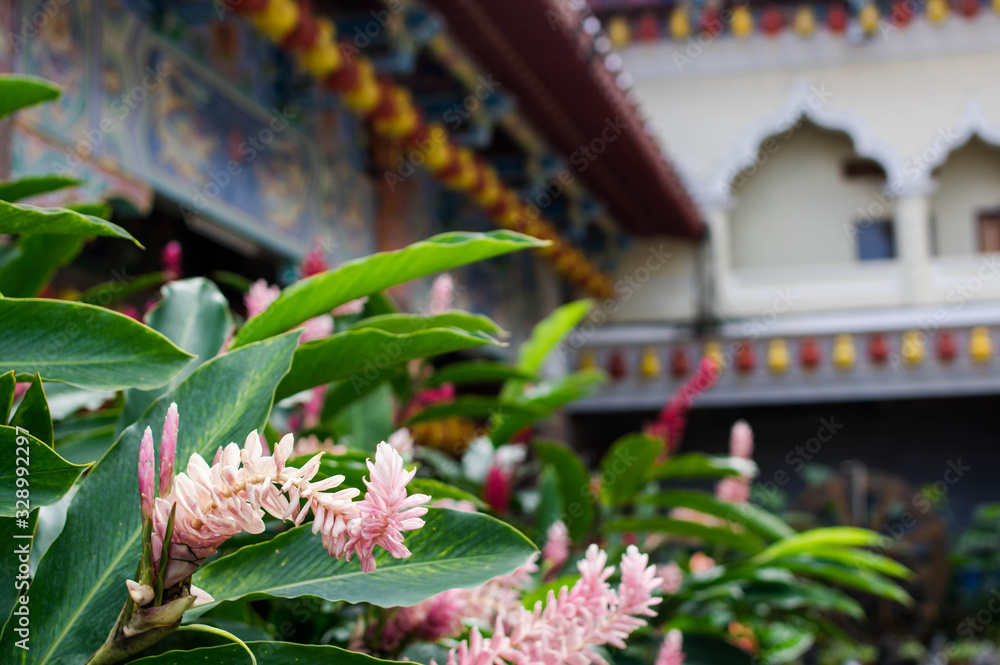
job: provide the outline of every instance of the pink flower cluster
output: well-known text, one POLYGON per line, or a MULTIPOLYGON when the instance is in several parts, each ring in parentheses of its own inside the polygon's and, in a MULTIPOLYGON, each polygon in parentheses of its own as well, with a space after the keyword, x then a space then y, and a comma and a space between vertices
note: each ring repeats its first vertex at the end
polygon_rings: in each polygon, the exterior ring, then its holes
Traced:
MULTIPOLYGON (((746 475, 725 477, 716 486, 716 495, 720 500, 739 504, 749 503, 751 492, 751 477, 746 475)), ((753 433, 748 423, 743 420, 739 420, 732 426, 730 442, 730 455, 736 458, 750 460, 754 449, 753 433)))
POLYGON ((492 637, 486 638, 474 627, 469 638, 449 653, 448 665, 490 665, 503 663, 553 665, 587 665, 591 663, 608 664, 595 648, 605 645, 623 649, 627 636, 648 622, 642 618, 656 615, 651 608, 662 600, 651 594, 661 586, 662 580, 656 577, 656 567, 648 565, 648 557, 630 545, 620 563, 621 581, 616 590, 608 582, 615 569, 607 564, 607 554, 592 544, 583 560, 577 563, 581 578, 570 588, 563 586, 558 595, 550 591, 545 604, 539 601, 532 612, 520 606, 497 617, 492 637))
POLYGON ((705 357, 701 361, 695 374, 680 387, 661 411, 655 421, 646 425, 645 432, 648 436, 660 439, 666 442, 669 453, 674 453, 679 449, 686 425, 687 414, 696 398, 716 384, 720 369, 712 358, 705 357))
POLYGON ((546 536, 546 541, 543 551, 543 560, 547 568, 554 573, 559 571, 569 558, 571 542, 568 529, 563 522, 558 520, 549 527, 546 536))
POLYGON ((154 499, 153 439, 150 427, 146 429, 140 445, 138 470, 142 515, 153 522, 152 548, 154 570, 160 565, 170 512, 176 506, 174 529, 169 548, 164 588, 170 588, 189 576, 228 539, 241 532, 262 533, 264 512, 299 525, 313 512, 313 533, 321 533, 321 541, 332 557, 349 559, 357 553, 365 573, 375 569, 374 546, 381 546, 397 558, 409 557, 410 552, 403 544, 403 532, 423 527, 424 504, 431 499, 425 495, 407 495, 406 486, 416 471, 405 472, 401 456, 384 441, 378 445, 374 463, 368 460, 370 479, 365 479, 367 491, 363 500, 354 502, 360 491, 351 487, 329 493, 346 479, 341 474, 313 482, 320 468, 322 450, 299 469, 285 464, 293 452, 294 436, 285 435, 270 456, 266 455, 256 431, 249 435, 242 449, 235 443, 220 447, 211 466, 198 454, 191 455, 185 472, 173 475, 179 420, 176 404, 170 404, 161 439, 159 496, 154 499))
POLYGON ((661 646, 655 665, 683 665, 685 659, 682 649, 683 638, 680 631, 674 629, 667 633, 661 646))

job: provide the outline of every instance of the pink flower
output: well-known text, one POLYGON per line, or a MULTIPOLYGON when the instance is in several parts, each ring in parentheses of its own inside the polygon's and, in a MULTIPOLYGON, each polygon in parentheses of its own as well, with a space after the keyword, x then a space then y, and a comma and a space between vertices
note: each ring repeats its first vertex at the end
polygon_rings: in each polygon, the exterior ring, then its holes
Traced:
POLYGON ((303 424, 306 429, 314 428, 319 424, 321 417, 328 387, 324 385, 315 387, 311 391, 311 398, 303 406, 303 424))
POLYGON ((141 323, 142 321, 142 317, 134 306, 130 305, 124 305, 121 310, 121 313, 141 323))
POLYGON ((714 386, 719 374, 719 369, 715 361, 706 356, 699 364, 697 371, 686 383, 682 385, 661 411, 656 421, 645 426, 646 435, 666 441, 670 453, 676 452, 679 448, 686 426, 686 417, 696 397, 714 386))
POLYGON ((495 463, 488 469, 483 487, 483 498, 492 509, 501 514, 506 513, 509 508, 513 484, 513 469, 505 465, 495 463))
POLYGON ((151 429, 147 427, 141 439, 138 464, 138 471, 141 511, 144 521, 151 518, 153 513, 154 491, 154 450, 151 429))
POLYGON ((715 567, 716 563, 713 559, 702 552, 695 552, 690 558, 689 563, 689 567, 692 572, 697 573, 705 572, 715 567))
POLYGON ((548 566, 550 570, 556 571, 562 567, 569 557, 570 551, 570 542, 568 529, 563 522, 557 520, 548 528, 546 543, 543 549, 543 560, 548 566))
POLYGON ((332 310, 332 316, 336 317, 359 314, 363 312, 365 306, 368 301, 368 296, 364 296, 364 297, 353 300, 338 306, 332 310))
POLYGON ((744 477, 731 477, 723 478, 716 486, 716 497, 720 500, 738 504, 744 504, 749 501, 751 492, 749 479, 744 477))
POLYGON ((664 639, 656 661, 656 665, 683 665, 684 661, 684 655, 682 649, 682 633, 675 629, 668 632, 664 639))
POLYGON ((424 522, 420 517, 427 512, 422 505, 430 500, 430 496, 419 494, 407 495, 406 486, 415 474, 416 470, 404 471, 402 456, 388 444, 383 442, 377 446, 375 462, 367 461, 370 477, 365 479, 367 491, 363 500, 358 503, 359 516, 352 520, 349 526, 350 538, 345 549, 347 560, 354 553, 358 553, 364 573, 374 571, 376 567, 372 549, 377 545, 387 550, 394 558, 405 558, 411 554, 403 544, 402 531, 417 529, 423 526, 424 522))
POLYGON ((466 500, 457 500, 449 498, 443 498, 434 502, 432 505, 434 507, 450 509, 462 512, 467 512, 472 513, 477 512, 476 506, 473 502, 466 500))
POLYGON ((160 256, 165 274, 165 282, 173 281, 181 278, 182 274, 182 246, 178 241, 174 240, 167 243, 163 248, 160 256))
POLYGON ((170 490, 174 473, 174 465, 176 454, 179 419, 178 410, 175 403, 171 403, 163 427, 160 444, 159 473, 159 496, 166 496, 170 490))
POLYGON ((31 382, 16 382, 15 385, 13 399, 15 402, 23 397, 31 386, 31 382))
POLYGON ((469 638, 449 653, 448 665, 490 665, 506 662, 549 665, 585 665, 591 662, 608 665, 596 649, 604 644, 623 649, 625 640, 634 630, 648 623, 642 617, 654 616, 653 606, 663 600, 651 594, 663 583, 655 574, 655 566, 648 566, 648 557, 639 553, 635 547, 628 548, 620 563, 621 581, 616 590, 607 583, 614 571, 614 566, 606 566, 607 554, 592 544, 583 560, 578 563, 580 578, 571 588, 562 587, 558 594, 550 591, 545 602, 538 601, 533 612, 519 606, 498 614, 491 638, 484 638, 477 628, 473 628, 469 638))
POLYGON ((247 318, 251 319, 263 312, 280 296, 281 290, 278 286, 270 285, 263 279, 259 279, 252 284, 244 298, 244 303, 247 313, 247 318))
POLYGON ((301 345, 307 342, 326 338, 333 334, 334 328, 333 318, 328 315, 321 315, 306 321, 301 327, 303 331, 299 341, 301 345))
POLYGON ((388 439, 387 443, 405 459, 412 456, 414 449, 414 441, 410 431, 404 427, 393 432, 388 439))
POLYGON ((739 420, 733 426, 731 431, 730 446, 730 456, 746 459, 751 459, 754 449, 753 431, 745 420, 739 420))
POLYGON ((663 581, 662 588, 664 592, 671 595, 676 593, 680 588, 683 582, 683 571, 674 561, 667 564, 657 566, 657 574, 663 581))
POLYGON ((332 455, 344 455, 347 451, 347 447, 342 445, 335 444, 332 438, 328 438, 321 442, 314 433, 306 437, 298 439, 293 450, 292 457, 297 457, 312 454, 323 451, 332 455))
POLYGON ((452 278, 449 274, 445 273, 436 278, 431 288, 430 295, 430 301, 428 307, 428 315, 434 315, 443 314, 452 308, 454 299, 454 282, 452 278))
POLYGON ((330 267, 324 257, 324 251, 321 246, 307 253, 302 259, 299 266, 302 279, 304 278, 327 271, 330 267))

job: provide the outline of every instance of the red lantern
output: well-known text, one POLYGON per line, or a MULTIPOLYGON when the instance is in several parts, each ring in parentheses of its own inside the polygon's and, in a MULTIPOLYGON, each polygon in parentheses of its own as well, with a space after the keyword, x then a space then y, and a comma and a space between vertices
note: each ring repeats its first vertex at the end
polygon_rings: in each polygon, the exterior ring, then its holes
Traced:
POLYGON ((949 362, 955 359, 957 355, 957 346, 952 332, 946 330, 939 333, 937 341, 937 354, 939 359, 943 362, 949 362))
POLYGON ((724 29, 724 25, 719 15, 719 13, 715 7, 710 6, 705 8, 700 18, 699 27, 699 31, 708 33, 714 36, 720 35, 724 29))
POLYGON ((679 378, 687 375, 690 370, 690 360, 687 351, 685 347, 677 347, 674 351, 671 360, 671 373, 674 377, 679 378))
POLYGON ((879 332, 871 335, 869 339, 868 353, 871 364, 883 364, 888 360, 889 354, 889 345, 884 333, 879 332))
POLYGON ((609 375, 614 380, 620 380, 626 376, 627 372, 627 365, 623 353, 620 351, 616 351, 611 354, 609 365, 609 375))
POLYGON ((844 5, 838 3, 830 6, 826 16, 826 24, 829 30, 836 34, 843 34, 846 30, 849 18, 848 13, 844 5))
POLYGON ((819 366, 822 360, 821 353, 817 340, 813 337, 807 337, 803 339, 800 351, 800 361, 802 366, 807 369, 813 369, 819 366))
POLYGON ((910 22, 913 16, 913 11, 908 0, 897 0, 891 5, 890 17, 893 24, 897 27, 906 27, 910 22))
POLYGON ((749 373, 755 369, 757 360, 752 342, 744 341, 739 344, 736 356, 736 362, 737 370, 742 373, 749 373))
POLYGON ((327 89, 333 92, 339 93, 343 93, 353 89, 357 86, 360 80, 360 72, 357 63, 352 59, 345 59, 343 65, 335 72, 325 79, 324 84, 327 89))
POLYGON ((761 19, 761 27, 766 36, 773 37, 780 33, 784 25, 784 21, 780 11, 777 6, 769 6, 763 12, 761 19))
POLYGON ((637 28, 637 35, 639 40, 647 42, 656 41, 660 36, 660 27, 659 22, 655 14, 651 11, 645 11, 640 16, 637 28))
POLYGON ((282 41, 282 46, 287 49, 295 50, 297 49, 306 50, 314 45, 319 35, 319 26, 314 16, 310 5, 302 2, 299 6, 300 13, 299 20, 295 27, 282 41))
POLYGON ((959 0, 959 10, 962 15, 967 18, 975 17, 981 9, 981 4, 979 0, 959 0))

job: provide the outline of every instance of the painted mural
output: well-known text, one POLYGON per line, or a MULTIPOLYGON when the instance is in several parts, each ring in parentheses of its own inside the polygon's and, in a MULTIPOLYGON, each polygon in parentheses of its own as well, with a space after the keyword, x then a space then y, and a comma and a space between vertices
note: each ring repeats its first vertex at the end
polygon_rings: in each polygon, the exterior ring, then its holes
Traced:
MULTIPOLYGON (((373 188, 362 168, 358 123, 329 96, 296 78, 288 64, 233 16, 211 12, 212 3, 182 3, 174 14, 154 18, 146 14, 148 3, 116 0, 39 0, 20 4, 21 17, 45 16, 38 29, 46 38, 23 40, 13 54, 16 70, 56 81, 65 90, 59 102, 34 109, 18 119, 22 129, 64 146, 71 175, 83 176, 83 163, 136 177, 200 216, 218 221, 289 258, 298 258, 318 241, 331 248, 330 261, 337 262, 374 251, 373 188)), ((29 155, 31 141, 25 139, 19 152, 29 155)), ((24 158, 16 160, 15 169, 25 170, 24 158)))

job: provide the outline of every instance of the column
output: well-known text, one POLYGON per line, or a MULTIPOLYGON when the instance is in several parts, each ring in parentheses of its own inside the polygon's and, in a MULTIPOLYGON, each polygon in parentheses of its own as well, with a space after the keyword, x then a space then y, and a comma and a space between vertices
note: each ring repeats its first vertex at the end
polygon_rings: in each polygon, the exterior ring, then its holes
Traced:
POLYGON ((928 188, 921 191, 912 191, 901 194, 895 202, 895 224, 898 260, 901 268, 902 290, 902 302, 908 305, 920 305, 933 302, 933 291, 931 286, 930 200, 928 188))

